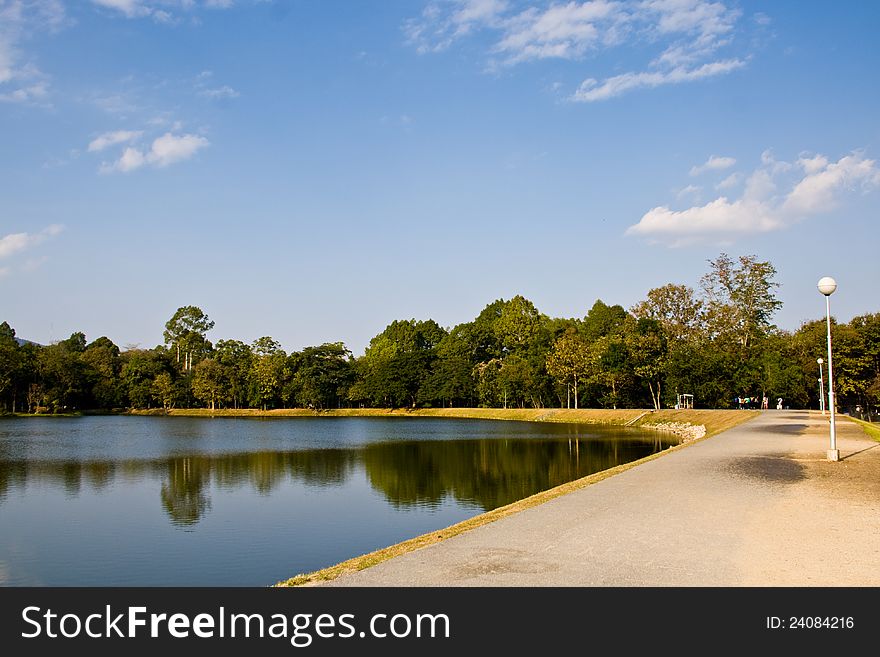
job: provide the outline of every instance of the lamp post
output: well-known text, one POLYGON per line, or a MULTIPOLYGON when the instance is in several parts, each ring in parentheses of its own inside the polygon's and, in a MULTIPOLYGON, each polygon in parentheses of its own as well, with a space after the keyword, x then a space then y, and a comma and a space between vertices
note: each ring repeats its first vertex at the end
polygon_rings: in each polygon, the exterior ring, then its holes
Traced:
POLYGON ((819 393, 820 409, 825 416, 826 412, 825 399, 823 389, 824 391, 824 386, 822 369, 822 365, 824 361, 822 358, 818 358, 817 362, 819 366, 819 393))
POLYGON ((827 452, 827 458, 831 461, 839 461, 839 451, 836 444, 835 410, 836 404, 833 387, 832 350, 830 312, 830 295, 836 291, 837 287, 836 281, 830 277, 823 277, 818 282, 817 287, 820 293, 824 295, 826 299, 826 317, 827 333, 828 365, 828 407, 830 411, 830 448, 827 452))

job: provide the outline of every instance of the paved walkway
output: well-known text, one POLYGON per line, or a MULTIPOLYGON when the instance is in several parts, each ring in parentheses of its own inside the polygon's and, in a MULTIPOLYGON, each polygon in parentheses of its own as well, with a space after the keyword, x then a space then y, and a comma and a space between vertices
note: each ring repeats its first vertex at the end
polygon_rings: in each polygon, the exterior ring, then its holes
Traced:
POLYGON ((880 444, 870 439, 852 422, 837 421, 841 462, 827 462, 828 420, 817 413, 771 410, 740 426, 531 509, 324 584, 330 586, 880 586, 880 444))

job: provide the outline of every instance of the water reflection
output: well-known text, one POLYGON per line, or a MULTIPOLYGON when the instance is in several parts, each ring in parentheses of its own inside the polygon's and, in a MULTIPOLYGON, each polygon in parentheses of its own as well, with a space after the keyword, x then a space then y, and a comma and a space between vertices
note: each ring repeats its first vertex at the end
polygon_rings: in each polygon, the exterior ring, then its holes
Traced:
POLYGON ((323 449, 170 456, 164 458, 115 461, 30 461, 0 460, 0 504, 10 490, 23 489, 30 483, 46 483, 61 487, 69 498, 78 496, 84 486, 95 492, 108 491, 118 479, 126 483, 158 479, 160 504, 175 527, 187 528, 197 524, 211 509, 210 487, 231 490, 246 486, 265 496, 286 480, 312 487, 339 487, 358 470, 364 471, 371 486, 396 508, 435 507, 447 499, 488 511, 566 482, 645 456, 668 446, 658 438, 625 440, 582 440, 574 437, 549 439, 432 440, 379 442, 352 449, 323 449))
POLYGON ((174 459, 168 463, 167 479, 162 483, 160 495, 163 508, 175 525, 185 526, 196 524, 204 514, 212 505, 205 491, 211 477, 211 464, 200 458, 185 457, 174 459))

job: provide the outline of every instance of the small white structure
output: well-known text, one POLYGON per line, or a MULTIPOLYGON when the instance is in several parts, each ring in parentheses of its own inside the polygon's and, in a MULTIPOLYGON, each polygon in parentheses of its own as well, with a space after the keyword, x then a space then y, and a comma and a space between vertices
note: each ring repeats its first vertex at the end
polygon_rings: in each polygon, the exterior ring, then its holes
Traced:
POLYGON ((694 398, 692 394, 678 394, 675 409, 693 409, 694 398))

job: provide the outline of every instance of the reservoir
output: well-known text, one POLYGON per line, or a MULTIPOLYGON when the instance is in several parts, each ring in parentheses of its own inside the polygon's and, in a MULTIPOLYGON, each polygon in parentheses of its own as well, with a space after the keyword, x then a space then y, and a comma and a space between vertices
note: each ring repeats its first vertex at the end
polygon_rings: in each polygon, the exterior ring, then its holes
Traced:
POLYGON ((445 418, 309 417, 263 419, 111 416, 0 418, 0 586, 267 586, 438 529, 564 483, 666 449, 669 435, 629 428, 574 424, 445 418))

